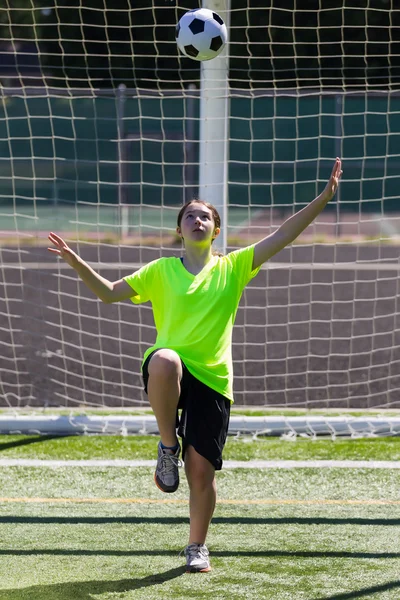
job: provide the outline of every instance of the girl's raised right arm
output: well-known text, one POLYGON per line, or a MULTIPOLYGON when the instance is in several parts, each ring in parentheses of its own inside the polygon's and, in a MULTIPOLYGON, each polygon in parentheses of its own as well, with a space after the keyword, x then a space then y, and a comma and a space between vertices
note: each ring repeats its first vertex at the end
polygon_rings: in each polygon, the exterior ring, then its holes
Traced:
POLYGON ((56 254, 65 260, 78 274, 87 287, 101 300, 105 303, 112 303, 128 299, 137 294, 128 284, 124 279, 112 282, 103 277, 97 273, 71 249, 61 237, 52 232, 47 236, 54 246, 48 248, 49 251, 56 254))

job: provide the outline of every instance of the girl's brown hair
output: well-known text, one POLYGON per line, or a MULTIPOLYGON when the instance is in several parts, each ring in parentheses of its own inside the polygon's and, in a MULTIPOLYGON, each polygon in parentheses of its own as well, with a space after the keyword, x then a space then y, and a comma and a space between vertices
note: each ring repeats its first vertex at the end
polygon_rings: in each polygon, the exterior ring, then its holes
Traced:
MULTIPOLYGON (((177 219, 177 226, 180 227, 183 216, 187 208, 193 204, 201 204, 207 208, 211 211, 214 222, 215 228, 221 228, 221 219, 219 214, 215 206, 210 203, 194 198, 184 204, 179 212, 177 219)), ((212 253, 215 255, 222 256, 221 252, 215 251, 212 253)))

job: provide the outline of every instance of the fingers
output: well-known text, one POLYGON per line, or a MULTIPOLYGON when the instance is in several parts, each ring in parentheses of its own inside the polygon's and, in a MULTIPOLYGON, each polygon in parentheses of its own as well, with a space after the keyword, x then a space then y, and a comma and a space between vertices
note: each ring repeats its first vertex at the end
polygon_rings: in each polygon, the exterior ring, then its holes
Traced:
POLYGON ((54 244, 55 248, 51 247, 48 248, 48 252, 49 251, 58 255, 56 256, 63 256, 63 254, 68 248, 67 244, 66 244, 62 238, 53 232, 52 232, 48 235, 48 239, 54 244))
POLYGON ((56 234, 52 232, 48 235, 48 239, 56 246, 56 249, 52 249, 55 250, 60 254, 64 251, 68 250, 68 246, 62 238, 56 234))
POLYGON ((337 157, 333 167, 331 177, 333 177, 339 179, 341 176, 343 172, 341 169, 342 163, 341 164, 341 159, 338 157, 337 157))
POLYGON ((64 245, 65 247, 65 243, 64 241, 61 237, 56 234, 52 232, 51 231, 48 237, 49 240, 56 244, 64 245))

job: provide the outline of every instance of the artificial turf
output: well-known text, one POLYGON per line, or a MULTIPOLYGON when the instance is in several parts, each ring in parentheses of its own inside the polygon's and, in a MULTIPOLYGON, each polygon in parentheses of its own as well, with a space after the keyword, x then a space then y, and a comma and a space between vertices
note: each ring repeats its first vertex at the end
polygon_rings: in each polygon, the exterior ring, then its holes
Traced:
POLYGON ((0 600, 144 600, 187 599, 344 600, 352 598, 395 600, 400 596, 399 568, 400 552, 400 505, 399 500, 400 472, 396 470, 364 469, 236 469, 217 473, 219 500, 208 538, 213 570, 210 574, 185 575, 183 567, 184 559, 179 554, 187 541, 188 529, 187 485, 184 477, 177 493, 166 497, 154 485, 150 468, 28 467, 2 467, 2 499, 0 506, 2 541, 0 551, 0 600))
MULTIPOLYGON (((224 452, 224 459, 229 460, 386 460, 400 460, 400 437, 376 437, 353 439, 346 438, 333 440, 329 438, 308 439, 299 437, 291 441, 270 437, 260 437, 256 438, 244 436, 240 437, 228 437, 224 452)), ((0 458, 76 459, 138 459, 149 460, 155 458, 158 438, 154 436, 111 436, 101 435, 56 437, 36 435, 1 435, 0 440, 0 458)))
MULTIPOLYGON (((0 600, 147 600, 184 599, 349 600, 353 598, 392 600, 399 598, 400 524, 400 469, 226 469, 217 474, 218 502, 208 538, 213 570, 210 574, 185 575, 180 552, 188 540, 188 487, 183 475, 177 494, 165 496, 154 486, 151 468, 103 467, 55 467, 2 466, 0 512, 2 539, 0 551, 0 600)), ((399 460, 400 438, 379 438, 333 441, 329 439, 286 441, 273 438, 243 438, 228 438, 224 459, 286 459, 399 460)), ((80 436, 58 438, 10 435, 0 437, 0 458, 85 459, 155 459, 156 437, 80 436)))

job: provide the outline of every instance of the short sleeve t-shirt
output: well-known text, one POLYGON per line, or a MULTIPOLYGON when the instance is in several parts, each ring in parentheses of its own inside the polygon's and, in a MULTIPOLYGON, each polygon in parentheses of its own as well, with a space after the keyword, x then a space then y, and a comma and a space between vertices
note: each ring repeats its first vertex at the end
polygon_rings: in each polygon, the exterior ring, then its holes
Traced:
POLYGON ((260 267, 252 269, 254 246, 249 246, 222 256, 213 256, 200 273, 195 276, 186 270, 180 258, 175 257, 161 258, 151 262, 134 273, 124 278, 136 293, 130 300, 136 304, 151 301, 157 334, 156 343, 144 353, 144 362, 150 353, 159 348, 167 348, 175 351, 192 374, 199 380, 233 402, 232 330, 239 302, 244 288, 259 271, 260 267))

